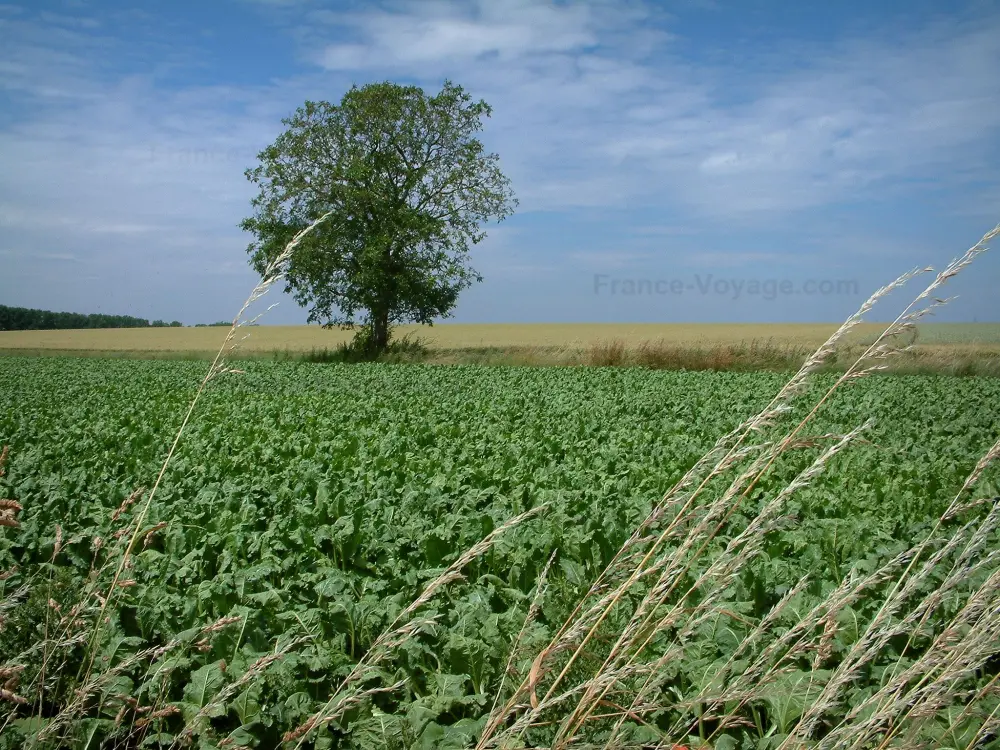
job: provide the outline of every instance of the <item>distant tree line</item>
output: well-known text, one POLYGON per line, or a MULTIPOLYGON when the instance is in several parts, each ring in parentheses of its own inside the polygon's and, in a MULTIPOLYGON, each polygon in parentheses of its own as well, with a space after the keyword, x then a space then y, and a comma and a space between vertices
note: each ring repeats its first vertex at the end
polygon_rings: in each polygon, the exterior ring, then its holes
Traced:
POLYGON ((168 322, 160 320, 152 321, 136 317, 104 314, 85 314, 13 307, 0 305, 0 331, 74 329, 167 327, 182 327, 182 323, 178 321, 168 322))

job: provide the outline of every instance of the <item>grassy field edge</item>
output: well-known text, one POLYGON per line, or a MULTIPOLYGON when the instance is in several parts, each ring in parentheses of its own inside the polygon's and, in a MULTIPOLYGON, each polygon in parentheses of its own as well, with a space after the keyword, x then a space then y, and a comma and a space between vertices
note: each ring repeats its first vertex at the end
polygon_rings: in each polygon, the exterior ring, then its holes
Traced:
MULTIPOLYGON (((556 367, 572 366, 623 367, 670 370, 756 371, 785 372, 797 370, 813 351, 810 347, 764 341, 704 346, 648 342, 632 345, 621 339, 612 339, 582 347, 528 346, 434 347, 415 342, 380 357, 381 362, 405 364, 556 367)), ((893 359, 885 371, 900 374, 928 374, 1000 377, 1000 350, 993 347, 961 344, 927 344, 917 346, 893 359)), ((143 350, 27 348, 0 349, 0 356, 57 357, 211 361, 213 354, 200 350, 143 350)), ((304 351, 291 349, 259 350, 236 350, 232 359, 331 363, 352 361, 350 350, 342 345, 337 347, 319 347, 304 351)), ((849 366, 860 351, 857 346, 844 348, 825 368, 839 372, 849 366)))

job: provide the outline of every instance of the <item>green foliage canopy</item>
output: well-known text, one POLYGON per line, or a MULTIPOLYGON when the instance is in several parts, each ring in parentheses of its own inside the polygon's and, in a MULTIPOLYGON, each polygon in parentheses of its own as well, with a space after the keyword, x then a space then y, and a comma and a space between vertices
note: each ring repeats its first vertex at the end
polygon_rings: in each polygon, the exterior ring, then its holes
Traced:
POLYGON ((349 328, 361 324, 364 341, 376 352, 386 348, 393 324, 406 321, 428 324, 451 313, 461 291, 482 278, 469 264, 469 249, 487 237, 482 224, 510 216, 517 204, 509 181, 500 170, 498 155, 487 152, 476 135, 492 110, 485 101, 475 101, 460 87, 447 80, 439 93, 429 97, 421 88, 385 82, 350 89, 339 105, 309 101, 283 122, 288 128, 258 156, 259 164, 245 173, 260 192, 252 202, 254 214, 240 225, 256 237, 248 248, 251 266, 260 274, 296 233, 331 210, 333 214, 299 245, 290 260, 285 286, 300 305, 310 308, 308 321, 349 328))

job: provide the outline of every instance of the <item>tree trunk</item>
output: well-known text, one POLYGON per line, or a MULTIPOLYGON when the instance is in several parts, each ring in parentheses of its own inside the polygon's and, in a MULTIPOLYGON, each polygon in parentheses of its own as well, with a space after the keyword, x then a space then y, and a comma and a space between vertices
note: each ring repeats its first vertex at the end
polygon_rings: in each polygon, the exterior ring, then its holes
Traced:
POLYGON ((387 244, 381 257, 382 285, 381 292, 371 312, 371 349, 373 354, 378 355, 384 352, 388 345, 390 335, 389 316, 390 310, 393 306, 395 287, 394 248, 392 244, 387 244))
POLYGON ((389 332, 388 309, 372 310, 372 337, 370 342, 373 353, 378 354, 384 352, 388 345, 389 337, 389 332))

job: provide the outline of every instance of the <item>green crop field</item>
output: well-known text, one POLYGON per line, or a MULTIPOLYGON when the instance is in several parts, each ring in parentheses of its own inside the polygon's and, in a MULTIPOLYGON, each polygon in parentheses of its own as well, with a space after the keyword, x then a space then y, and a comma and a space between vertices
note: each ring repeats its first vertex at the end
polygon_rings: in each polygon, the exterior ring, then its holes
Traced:
POLYGON ((753 748, 850 746, 927 747, 997 748, 998 598, 997 471, 988 466, 970 491, 960 494, 963 482, 1000 435, 1000 379, 887 375, 851 381, 835 392, 770 462, 756 460, 809 413, 836 376, 818 374, 726 459, 726 475, 695 466, 720 438, 766 407, 788 378, 770 373, 678 372, 620 368, 515 368, 248 362, 210 382, 144 517, 139 515, 151 487, 206 368, 200 362, 0 357, 0 446, 10 445, 0 498, 11 498, 0 533, 0 675, 25 703, 0 702, 0 748, 23 747, 32 733, 72 747, 281 746, 357 748, 464 747, 491 736, 511 747, 571 746, 653 747, 664 736, 684 747, 753 748), (760 476, 727 494, 730 480, 751 469, 760 476), (837 438, 870 419, 871 427, 843 446, 837 438), (448 567, 486 538, 457 576, 448 567), (136 545, 127 567, 115 567, 130 539, 136 545), (695 479, 660 502, 689 469, 695 479), (489 538, 513 518, 534 509, 535 514, 489 538), (581 712, 583 687, 600 691, 581 712), (586 619, 597 601, 607 604, 600 619, 586 619), (957 496, 961 507, 937 524, 957 496))

